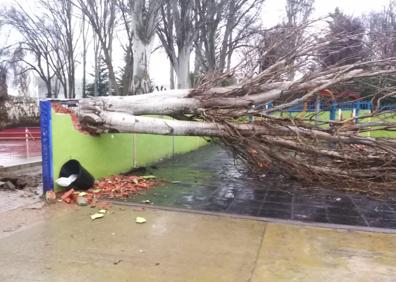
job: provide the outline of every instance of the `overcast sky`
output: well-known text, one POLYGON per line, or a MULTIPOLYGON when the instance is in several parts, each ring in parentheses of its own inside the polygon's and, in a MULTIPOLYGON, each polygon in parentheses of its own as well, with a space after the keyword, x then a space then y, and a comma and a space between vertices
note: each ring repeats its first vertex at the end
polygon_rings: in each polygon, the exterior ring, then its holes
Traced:
MULTIPOLYGON (((359 16, 363 14, 367 14, 371 11, 378 11, 383 9, 389 2, 389 0, 315 0, 314 10, 313 14, 313 18, 317 18, 325 16, 330 12, 334 11, 338 7, 348 15, 359 16)), ((264 5, 263 14, 263 22, 267 25, 272 25, 277 22, 285 16, 285 0, 266 0, 264 5)))
MULTIPOLYGON (((383 10, 385 6, 389 3, 389 0, 315 0, 313 18, 319 18, 327 15, 338 7, 348 15, 359 16, 363 14, 367 14, 371 11, 378 11, 383 10)), ((152 55, 150 72, 155 84, 169 86, 169 64, 166 58, 166 55, 163 50, 158 50, 152 55)), ((262 21, 266 27, 269 27, 275 25, 283 20, 285 16, 285 0, 266 0, 262 13, 262 21)), ((35 0, 19 0, 19 2, 24 4, 29 3, 29 6, 34 6, 35 0)), ((8 5, 16 0, 0 0, 0 5, 8 5)), ((120 58, 122 58, 122 54, 120 54, 120 58)))

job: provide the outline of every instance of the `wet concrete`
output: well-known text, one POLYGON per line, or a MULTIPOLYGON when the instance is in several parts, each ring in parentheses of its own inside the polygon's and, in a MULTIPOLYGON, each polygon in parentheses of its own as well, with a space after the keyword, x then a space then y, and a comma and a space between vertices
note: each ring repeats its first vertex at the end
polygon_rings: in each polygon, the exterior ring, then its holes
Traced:
POLYGON ((153 174, 166 182, 164 186, 150 190, 143 194, 125 201, 139 203, 149 199, 154 205, 172 207, 246 215, 261 217, 294 220, 300 221, 387 228, 396 228, 396 201, 389 198, 385 201, 373 199, 367 196, 334 191, 317 187, 313 190, 303 188, 301 184, 275 173, 269 173, 265 175, 256 175, 250 174, 247 168, 241 163, 235 164, 234 158, 219 146, 211 145, 194 152, 176 157, 172 160, 168 160, 148 169, 144 174, 153 174))
MULTIPOLYGON (((42 218, 28 227, 0 232, 0 281, 177 281, 344 281, 395 281, 396 273, 396 234, 390 234, 361 232, 343 229, 332 229, 274 223, 252 220, 232 218, 228 216, 198 214, 127 207, 113 206, 105 217, 92 222, 89 215, 97 211, 91 208, 72 208, 60 204, 44 209, 45 213, 41 215, 34 209, 35 217, 42 218), (141 225, 135 223, 136 216, 144 216, 148 222, 141 225)), ((3 215, 0 219, 0 226, 8 217, 3 215)), ((34 221, 29 212, 25 217, 34 221)), ((23 214, 19 214, 18 219, 23 218, 23 214)))
POLYGON ((41 140, 29 140, 29 146, 27 149, 25 140, 0 140, 0 166, 8 166, 12 165, 16 163, 25 162, 31 160, 35 160, 41 157, 41 140))

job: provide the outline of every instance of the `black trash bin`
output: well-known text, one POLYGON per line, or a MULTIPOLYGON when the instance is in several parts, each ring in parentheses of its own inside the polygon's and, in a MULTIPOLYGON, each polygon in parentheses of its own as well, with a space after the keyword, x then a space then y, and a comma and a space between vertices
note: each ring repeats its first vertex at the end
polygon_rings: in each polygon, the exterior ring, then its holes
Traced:
POLYGON ((79 161, 72 159, 65 163, 62 167, 60 171, 59 177, 68 177, 73 174, 77 174, 77 179, 73 182, 70 185, 70 187, 76 188, 80 190, 86 190, 94 186, 94 181, 95 181, 93 176, 81 165, 79 161))

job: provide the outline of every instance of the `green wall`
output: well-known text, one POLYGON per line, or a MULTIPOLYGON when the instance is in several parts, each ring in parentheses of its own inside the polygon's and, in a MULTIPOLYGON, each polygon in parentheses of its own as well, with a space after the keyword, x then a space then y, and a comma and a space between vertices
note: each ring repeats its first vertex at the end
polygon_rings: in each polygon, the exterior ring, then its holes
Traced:
POLYGON ((199 148, 207 143, 203 138, 186 136, 167 136, 140 134, 103 134, 99 136, 93 136, 86 134, 80 132, 74 128, 70 115, 66 114, 52 112, 52 129, 53 161, 54 181, 59 175, 61 166, 70 159, 77 159, 96 179, 110 175, 125 172, 134 167, 145 166, 173 156, 175 154, 185 153, 199 148))

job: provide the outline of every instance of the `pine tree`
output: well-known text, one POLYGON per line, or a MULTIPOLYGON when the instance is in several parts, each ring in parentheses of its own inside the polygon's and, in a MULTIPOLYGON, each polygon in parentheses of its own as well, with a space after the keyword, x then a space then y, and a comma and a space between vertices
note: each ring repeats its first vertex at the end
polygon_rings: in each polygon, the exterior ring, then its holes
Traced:
MULTIPOLYGON (((100 62, 98 76, 97 80, 92 83, 88 84, 86 88, 86 96, 108 96, 110 95, 109 86, 109 75, 107 67, 103 59, 101 59, 100 62), (97 85, 97 93, 95 93, 95 82, 97 85)), ((89 74, 94 78, 95 80, 95 76, 94 74, 89 74)))

